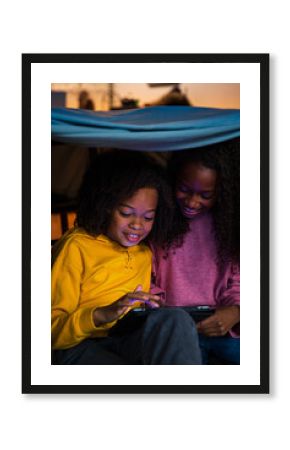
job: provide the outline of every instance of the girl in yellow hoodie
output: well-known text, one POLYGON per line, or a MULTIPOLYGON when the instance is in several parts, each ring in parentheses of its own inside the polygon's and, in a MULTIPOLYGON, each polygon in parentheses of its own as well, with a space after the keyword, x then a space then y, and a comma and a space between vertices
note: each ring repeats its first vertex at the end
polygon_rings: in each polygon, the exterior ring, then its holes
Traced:
POLYGON ((181 310, 167 310, 160 307, 160 297, 150 291, 151 267, 151 252, 146 242, 149 237, 152 242, 161 245, 167 240, 170 233, 173 207, 170 191, 161 169, 144 155, 133 152, 116 151, 105 153, 99 156, 86 174, 80 194, 79 208, 75 227, 64 235, 53 249, 52 270, 52 343, 54 364, 200 364, 200 356, 195 325, 188 315, 181 310), (115 333, 116 325, 129 311, 143 304, 151 311, 140 327, 132 331, 115 333))

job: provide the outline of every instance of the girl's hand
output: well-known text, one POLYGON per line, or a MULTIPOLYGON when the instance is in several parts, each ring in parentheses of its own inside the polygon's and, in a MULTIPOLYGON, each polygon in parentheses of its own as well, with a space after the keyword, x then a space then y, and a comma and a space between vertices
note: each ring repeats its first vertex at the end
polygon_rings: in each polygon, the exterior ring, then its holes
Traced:
POLYGON ((202 321, 197 324, 197 328, 198 332, 205 335, 210 337, 223 336, 228 333, 231 328, 240 321, 240 308, 237 304, 232 306, 228 306, 218 307, 213 315, 202 321))
POLYGON ((105 307, 96 308, 93 313, 93 319, 96 327, 100 326, 100 325, 114 321, 120 318, 120 317, 131 309, 140 305, 140 302, 144 304, 149 308, 156 308, 160 306, 160 297, 152 294, 143 292, 142 290, 142 286, 138 285, 134 292, 130 292, 112 304, 105 307))

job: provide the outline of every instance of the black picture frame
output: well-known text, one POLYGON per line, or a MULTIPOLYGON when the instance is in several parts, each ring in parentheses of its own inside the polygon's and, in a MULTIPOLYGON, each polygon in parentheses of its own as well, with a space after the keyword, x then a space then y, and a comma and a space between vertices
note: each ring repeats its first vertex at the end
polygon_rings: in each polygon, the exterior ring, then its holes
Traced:
POLYGON ((61 393, 130 394, 248 394, 269 393, 269 58, 269 54, 229 54, 22 54, 22 61, 22 393, 61 393), (199 63, 211 65, 218 64, 254 64, 259 66, 260 76, 260 216, 260 382, 255 384, 220 385, 216 384, 200 385, 97 385, 32 384, 31 357, 32 334, 31 329, 31 200, 31 132, 32 127, 31 110, 31 69, 33 64, 52 64, 74 63, 78 64, 103 63, 117 63, 121 64, 136 63, 144 64, 153 63, 184 63, 195 64, 199 63))

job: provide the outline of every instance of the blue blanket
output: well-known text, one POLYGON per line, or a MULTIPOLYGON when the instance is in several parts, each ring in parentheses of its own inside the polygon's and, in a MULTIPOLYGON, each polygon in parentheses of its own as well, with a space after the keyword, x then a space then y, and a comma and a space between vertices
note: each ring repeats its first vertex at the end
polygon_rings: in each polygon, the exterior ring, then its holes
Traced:
POLYGON ((239 137, 240 133, 240 110, 234 110, 204 108, 185 106, 156 106, 130 110, 101 111, 90 111, 77 109, 57 108, 52 109, 52 139, 59 142, 70 143, 88 147, 104 147, 148 151, 171 151, 199 147, 216 143, 239 137))

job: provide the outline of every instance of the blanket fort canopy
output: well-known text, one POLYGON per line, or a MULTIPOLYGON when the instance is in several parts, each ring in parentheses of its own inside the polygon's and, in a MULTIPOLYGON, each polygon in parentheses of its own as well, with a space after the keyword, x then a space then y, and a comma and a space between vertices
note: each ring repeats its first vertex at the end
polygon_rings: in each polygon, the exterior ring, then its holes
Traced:
POLYGON ((240 111, 236 110, 205 108, 186 106, 156 106, 130 110, 94 111, 76 109, 58 108, 52 108, 52 139, 59 142, 76 144, 88 147, 108 147, 133 150, 147 151, 172 151, 205 146, 239 137, 240 133, 240 111))

